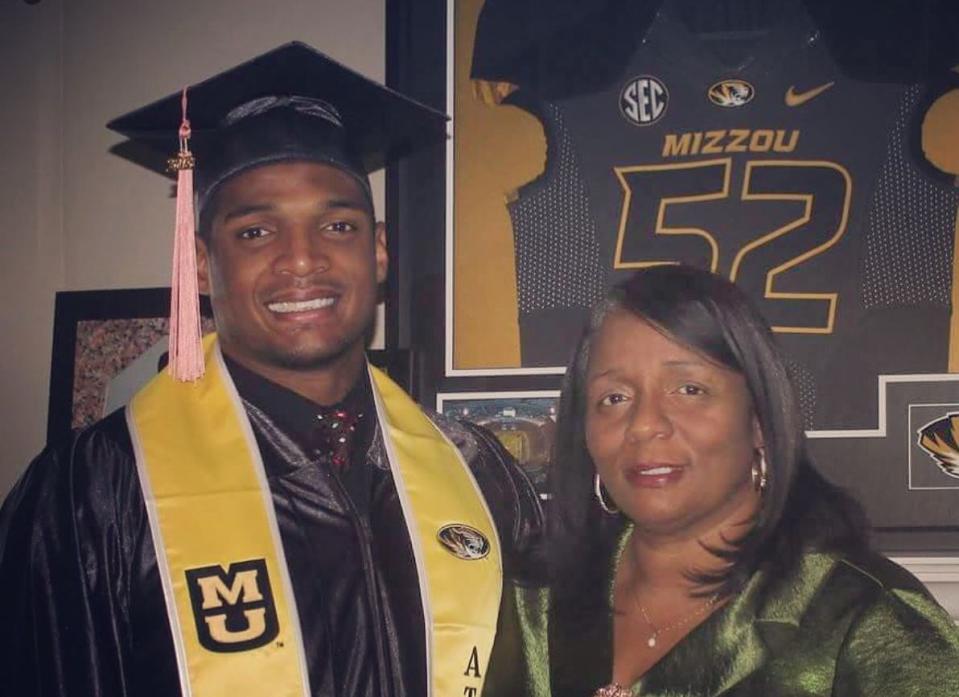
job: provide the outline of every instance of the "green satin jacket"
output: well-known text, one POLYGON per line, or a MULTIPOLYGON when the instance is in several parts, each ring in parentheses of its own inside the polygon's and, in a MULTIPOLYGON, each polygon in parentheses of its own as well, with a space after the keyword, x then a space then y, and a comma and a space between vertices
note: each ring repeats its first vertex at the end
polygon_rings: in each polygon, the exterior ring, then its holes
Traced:
MULTIPOLYGON (((633 695, 664 697, 811 697, 816 696, 959 697, 959 629, 913 575, 883 557, 872 553, 854 561, 829 554, 807 552, 792 577, 775 578, 761 571, 755 573, 742 592, 698 626, 633 686, 633 695)), ((588 697, 611 680, 613 627, 611 612, 598 618, 590 628, 565 628, 550 620, 548 593, 541 589, 518 589, 514 594, 513 614, 504 612, 485 695, 508 697, 588 697)))

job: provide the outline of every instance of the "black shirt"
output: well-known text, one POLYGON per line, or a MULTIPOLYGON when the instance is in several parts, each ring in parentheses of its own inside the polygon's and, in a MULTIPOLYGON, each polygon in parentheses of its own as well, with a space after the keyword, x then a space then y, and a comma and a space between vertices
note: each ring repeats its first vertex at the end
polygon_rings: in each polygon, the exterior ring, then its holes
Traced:
POLYGON ((335 404, 321 405, 250 370, 224 354, 224 360, 243 401, 263 412, 300 447, 307 456, 314 458, 317 466, 330 469, 339 480, 359 513, 368 515, 374 467, 367 456, 375 430, 375 412, 368 372, 363 370, 359 378, 344 398, 335 404), (349 464, 341 469, 332 466, 329 449, 317 435, 319 417, 328 418, 335 412, 342 410, 358 416, 352 436, 349 464))

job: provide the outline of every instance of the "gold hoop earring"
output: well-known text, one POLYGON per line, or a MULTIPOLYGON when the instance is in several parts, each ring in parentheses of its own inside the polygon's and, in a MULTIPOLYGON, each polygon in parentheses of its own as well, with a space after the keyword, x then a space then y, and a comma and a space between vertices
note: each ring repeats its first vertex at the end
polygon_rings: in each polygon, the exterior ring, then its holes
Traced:
POLYGON ((768 485, 768 466, 764 448, 758 448, 759 458, 758 462, 754 461, 751 471, 752 481, 755 490, 761 494, 764 493, 768 485))
POLYGON ((619 510, 607 504, 602 493, 602 485, 598 473, 594 474, 594 492, 596 499, 597 499, 602 510, 609 515, 615 515, 619 514, 619 510))

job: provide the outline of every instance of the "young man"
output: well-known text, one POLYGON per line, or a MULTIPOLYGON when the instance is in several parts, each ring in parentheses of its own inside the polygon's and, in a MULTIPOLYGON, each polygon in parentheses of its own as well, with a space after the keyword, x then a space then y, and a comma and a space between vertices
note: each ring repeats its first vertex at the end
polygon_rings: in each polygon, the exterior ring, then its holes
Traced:
MULTIPOLYGON (((302 44, 289 44, 186 90, 196 156, 199 288, 211 298, 219 335, 204 340, 205 374, 193 382, 179 382, 164 371, 135 396, 130 405, 40 455, 14 489, 0 514, 0 625, 12 640, 0 655, 0 685, 17 695, 230 695, 374 696, 477 695, 483 690, 502 591, 503 569, 518 567, 538 537, 541 517, 529 484, 489 434, 421 412, 399 388, 365 363, 365 338, 374 316, 378 286, 387 273, 385 229, 374 220, 367 173, 395 154, 442 136, 444 117, 360 77, 302 44)), ((111 123, 112 128, 142 141, 177 132, 182 98, 176 94, 111 123)))

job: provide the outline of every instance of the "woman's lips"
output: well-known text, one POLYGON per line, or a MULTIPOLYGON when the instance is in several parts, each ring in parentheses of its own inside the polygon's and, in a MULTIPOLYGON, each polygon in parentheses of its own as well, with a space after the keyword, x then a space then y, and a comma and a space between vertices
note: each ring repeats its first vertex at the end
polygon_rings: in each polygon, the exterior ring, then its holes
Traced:
POLYGON ((628 466, 624 472, 624 477, 631 486, 642 488, 661 488, 675 483, 681 479, 686 469, 682 466, 656 463, 638 465, 628 466))

